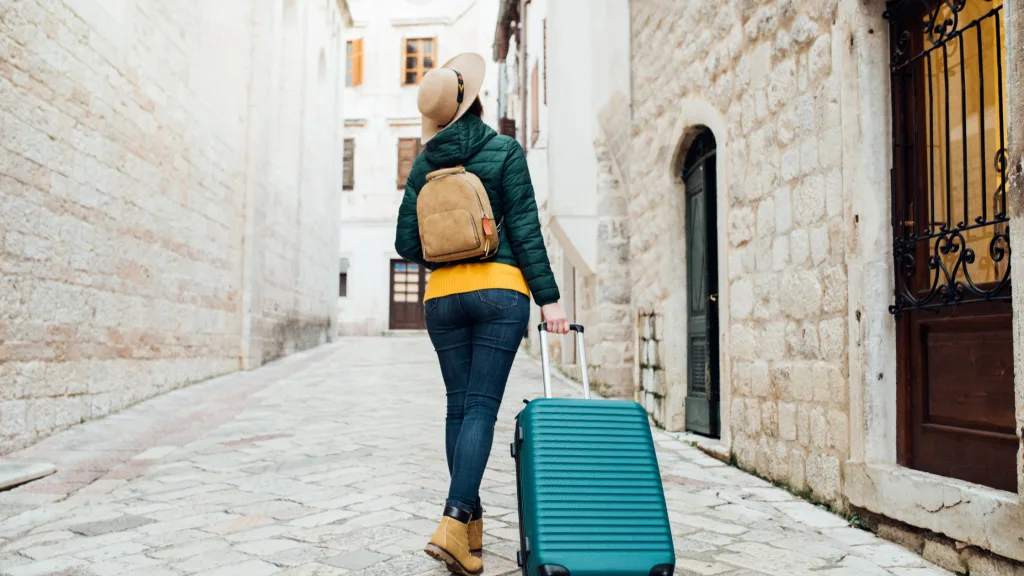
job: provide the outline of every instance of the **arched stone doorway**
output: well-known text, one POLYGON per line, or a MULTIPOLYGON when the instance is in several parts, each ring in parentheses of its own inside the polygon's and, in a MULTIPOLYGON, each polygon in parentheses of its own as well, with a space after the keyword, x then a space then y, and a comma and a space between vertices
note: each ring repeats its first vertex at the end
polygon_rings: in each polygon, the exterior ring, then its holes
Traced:
POLYGON ((720 394, 718 303, 718 275, 716 157, 716 142, 711 130, 702 127, 690 147, 684 163, 681 176, 685 186, 685 215, 687 306, 687 347, 688 367, 687 390, 685 405, 685 425, 687 430, 713 437, 720 436, 719 398, 720 394))

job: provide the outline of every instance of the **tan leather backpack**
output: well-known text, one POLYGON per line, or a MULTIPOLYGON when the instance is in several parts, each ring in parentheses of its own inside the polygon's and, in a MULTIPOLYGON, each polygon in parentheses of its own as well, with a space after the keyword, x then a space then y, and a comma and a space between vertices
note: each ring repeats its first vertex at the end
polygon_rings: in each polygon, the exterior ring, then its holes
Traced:
POLYGON ((448 262, 471 259, 482 259, 492 256, 497 252, 499 244, 499 227, 495 222, 488 195, 480 179, 462 166, 433 171, 426 176, 426 182, 420 191, 417 202, 417 213, 424 260, 428 262, 448 262))

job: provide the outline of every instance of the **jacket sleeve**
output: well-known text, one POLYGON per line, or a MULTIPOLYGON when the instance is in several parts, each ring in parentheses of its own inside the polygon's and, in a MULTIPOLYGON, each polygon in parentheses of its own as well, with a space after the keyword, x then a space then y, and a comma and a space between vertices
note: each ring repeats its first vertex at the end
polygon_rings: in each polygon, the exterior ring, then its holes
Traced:
POLYGON ((534 190, 523 150, 515 139, 511 141, 506 151, 502 174, 502 193, 506 236, 509 241, 519 267, 523 273, 534 299, 540 307, 558 301, 560 297, 559 291, 551 268, 541 229, 534 190))
POLYGON ((417 213, 417 201, 418 195, 413 183, 413 177, 408 177, 403 198, 399 210, 396 229, 395 249, 400 256, 406 260, 420 264, 431 269, 423 259, 422 248, 419 232, 417 213))

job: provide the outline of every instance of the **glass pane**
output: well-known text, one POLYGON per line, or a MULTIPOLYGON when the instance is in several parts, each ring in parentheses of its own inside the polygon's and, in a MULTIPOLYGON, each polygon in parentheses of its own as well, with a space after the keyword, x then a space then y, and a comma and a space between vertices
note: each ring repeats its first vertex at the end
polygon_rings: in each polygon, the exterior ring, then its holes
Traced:
POLYGON ((353 52, 353 44, 350 40, 347 44, 346 49, 346 54, 348 59, 351 60, 351 59, 353 52))
POLYGON ((395 263, 394 266, 394 270, 397 271, 405 271, 406 269, 406 263, 402 262, 403 263, 395 263))
POLYGON ((418 272, 419 270, 419 265, 417 264, 409 264, 408 269, 409 272, 418 272))
POLYGON ((406 57, 406 70, 416 69, 418 65, 418 58, 413 56, 414 57, 406 57))
POLYGON ((425 54, 433 54, 434 50, 433 45, 433 40, 428 39, 426 40, 422 40, 423 52, 425 54))
POLYGON ((416 72, 407 72, 405 76, 405 84, 418 84, 418 76, 416 72))
POLYGON ((424 56, 423 63, 424 68, 426 68, 431 69, 435 67, 434 60, 432 56, 424 56))
MULTIPOLYGON (((1002 66, 1003 77, 999 76, 998 45, 1005 45, 1004 27, 1000 26, 998 37, 993 17, 983 19, 977 27, 965 28, 962 35, 949 39, 945 45, 925 56, 916 70, 928 79, 924 83, 924 131, 922 141, 929 153, 923 171, 927 181, 918 187, 931 197, 923 200, 927 210, 928 233, 975 226, 962 232, 962 239, 943 235, 930 241, 928 254, 939 256, 951 275, 960 260, 975 285, 1002 280, 1009 264, 1008 259, 992 248, 1004 246, 995 236, 1006 232, 1005 224, 977 225, 994 220, 994 214, 1003 212, 1005 187, 998 160, 1001 148, 1008 139, 1007 132, 1000 133, 1000 113, 999 90, 1002 82, 1004 99, 1003 110, 1007 110, 1005 79, 1006 66, 1002 66), (974 262, 967 262, 964 258, 965 248, 974 252, 974 262), (957 250, 941 250, 955 246, 957 250)), ((993 6, 984 0, 967 0, 965 8, 957 17, 963 22, 971 22, 987 14, 993 6)), ((944 4, 939 13, 939 22, 953 15, 944 4)), ((940 282, 946 280, 942 272, 932 272, 940 274, 940 282)), ((958 279, 965 279, 962 271, 957 273, 958 279)))
POLYGON ((408 40, 406 46, 406 54, 418 54, 418 45, 417 41, 413 40, 408 40))
POLYGON ((347 71, 346 74, 346 81, 345 79, 346 86, 351 87, 352 85, 352 76, 351 71, 347 71))

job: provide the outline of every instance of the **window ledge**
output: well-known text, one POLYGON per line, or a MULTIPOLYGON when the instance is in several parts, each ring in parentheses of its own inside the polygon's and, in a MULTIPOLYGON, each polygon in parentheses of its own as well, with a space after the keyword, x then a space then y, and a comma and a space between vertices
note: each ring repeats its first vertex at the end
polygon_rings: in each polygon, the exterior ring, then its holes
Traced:
POLYGON ((849 461, 845 466, 845 494, 851 504, 916 527, 927 529, 1015 560, 1024 561, 1024 537, 1019 530, 1024 523, 1024 508, 1018 495, 899 466, 849 461))

